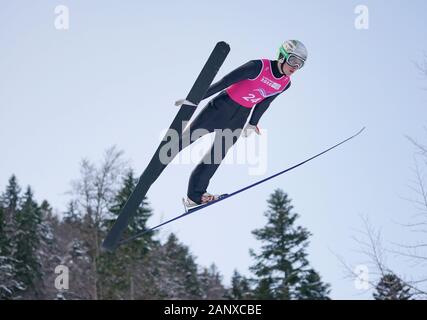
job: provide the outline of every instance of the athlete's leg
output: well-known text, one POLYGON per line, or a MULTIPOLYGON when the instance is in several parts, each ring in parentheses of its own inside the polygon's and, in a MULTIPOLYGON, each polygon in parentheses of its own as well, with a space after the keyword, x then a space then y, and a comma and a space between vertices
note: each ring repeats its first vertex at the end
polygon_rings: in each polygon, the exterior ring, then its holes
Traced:
POLYGON ((223 117, 222 121, 217 123, 217 127, 222 130, 215 133, 215 139, 213 144, 210 149, 199 164, 193 171, 190 177, 188 188, 187 195, 193 202, 200 203, 203 194, 207 192, 207 188, 212 177, 225 157, 228 151, 237 141, 240 136, 241 131, 250 113, 250 109, 239 106, 237 110, 235 105, 230 105, 228 112, 224 112, 228 116, 223 117))
POLYGON ((167 159, 165 162, 169 163, 173 160, 178 153, 184 149, 203 136, 214 131, 214 121, 218 116, 219 110, 214 107, 215 99, 214 99, 209 102, 189 125, 178 138, 176 142, 171 145, 167 152, 167 159))

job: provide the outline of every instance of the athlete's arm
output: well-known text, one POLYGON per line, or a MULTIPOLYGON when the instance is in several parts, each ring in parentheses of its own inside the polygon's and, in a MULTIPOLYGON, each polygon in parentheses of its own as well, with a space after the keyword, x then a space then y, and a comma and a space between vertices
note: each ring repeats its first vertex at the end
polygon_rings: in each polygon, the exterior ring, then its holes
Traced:
POLYGON ((261 60, 252 60, 234 70, 225 76, 220 80, 210 86, 206 94, 203 99, 205 99, 223 90, 233 84, 240 81, 247 79, 251 79, 256 78, 261 71, 262 67, 262 63, 261 60))
POLYGON ((273 100, 279 95, 285 91, 290 87, 291 83, 292 82, 289 82, 285 89, 280 93, 269 97, 265 99, 258 104, 256 104, 252 113, 251 117, 249 121, 249 124, 256 126, 258 123, 261 117, 268 108, 273 100))

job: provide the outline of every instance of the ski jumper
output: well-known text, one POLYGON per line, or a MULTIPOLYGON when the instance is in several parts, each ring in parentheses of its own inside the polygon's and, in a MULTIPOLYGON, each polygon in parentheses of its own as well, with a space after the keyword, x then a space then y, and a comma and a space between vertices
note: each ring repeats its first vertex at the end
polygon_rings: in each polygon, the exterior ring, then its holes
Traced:
MULTIPOLYGON (((188 138, 196 129, 206 129, 205 133, 212 132, 218 129, 234 131, 238 129, 243 129, 252 110, 249 124, 256 125, 273 100, 281 93, 288 89, 291 83, 289 77, 281 74, 277 65, 277 60, 252 60, 231 72, 218 82, 210 86, 204 98, 205 99, 219 92, 221 92, 206 105, 183 133, 180 142, 179 150, 183 149, 182 140, 192 143, 202 136, 188 138)), ((187 196, 196 203, 200 203, 202 195, 206 192, 211 178, 214 174, 230 148, 237 141, 238 136, 233 135, 231 142, 216 133, 213 145, 193 171, 189 180, 187 196), (220 146, 222 150, 217 150, 214 146, 220 146)))

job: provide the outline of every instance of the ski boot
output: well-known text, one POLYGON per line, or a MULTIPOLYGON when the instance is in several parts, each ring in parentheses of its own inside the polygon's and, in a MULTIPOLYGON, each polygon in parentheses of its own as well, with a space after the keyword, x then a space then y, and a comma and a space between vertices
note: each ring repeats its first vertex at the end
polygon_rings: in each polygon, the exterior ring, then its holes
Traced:
POLYGON ((197 207, 202 206, 210 202, 215 201, 221 198, 221 195, 213 195, 206 192, 206 193, 203 194, 201 198, 201 203, 197 203, 192 200, 187 196, 186 200, 185 198, 182 199, 184 206, 186 212, 197 207))

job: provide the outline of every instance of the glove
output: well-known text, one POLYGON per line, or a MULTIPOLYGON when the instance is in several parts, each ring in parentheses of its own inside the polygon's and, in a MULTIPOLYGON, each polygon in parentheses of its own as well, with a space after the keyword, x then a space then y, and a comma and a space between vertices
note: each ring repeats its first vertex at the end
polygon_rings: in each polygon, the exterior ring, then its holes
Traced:
POLYGON ((249 137, 254 131, 257 135, 258 135, 262 134, 261 133, 257 125, 252 125, 248 123, 243 130, 243 133, 242 133, 245 138, 249 137))
POLYGON ((188 105, 197 107, 197 105, 192 102, 185 99, 180 99, 175 102, 175 106, 178 106, 179 107, 183 105, 188 105))

